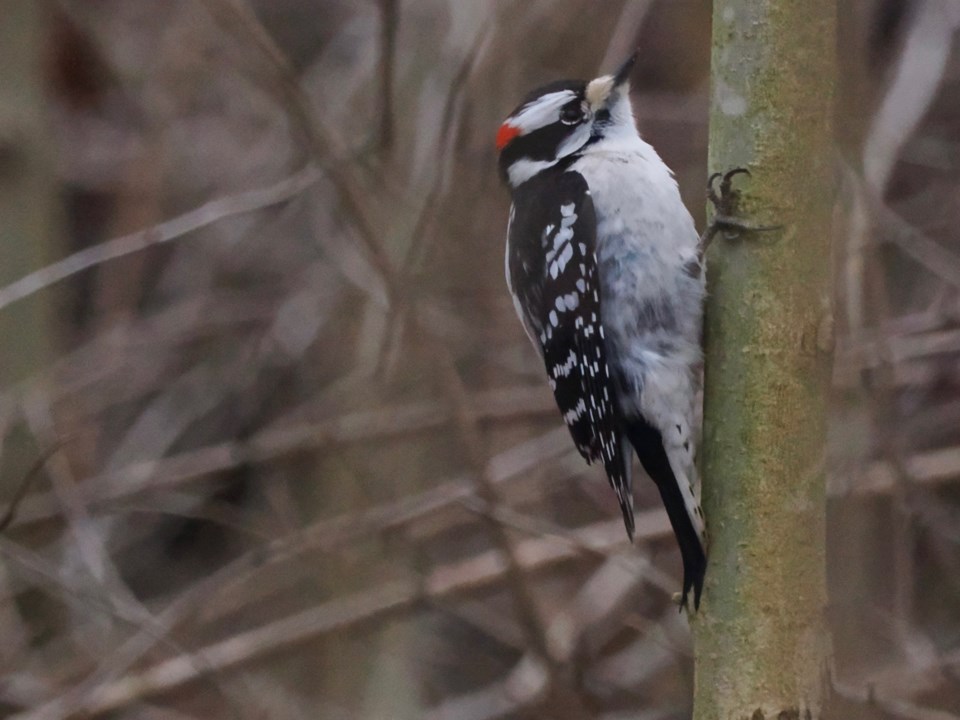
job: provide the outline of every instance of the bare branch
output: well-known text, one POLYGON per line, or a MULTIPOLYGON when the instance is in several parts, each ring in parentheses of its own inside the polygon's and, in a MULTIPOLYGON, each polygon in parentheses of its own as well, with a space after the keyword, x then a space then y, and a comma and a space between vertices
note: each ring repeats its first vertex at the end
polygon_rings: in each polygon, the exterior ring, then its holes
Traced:
MULTIPOLYGON (((444 565, 430 572, 422 579, 396 580, 373 589, 327 602, 291 616, 236 635, 193 652, 181 654, 138 673, 102 685, 90 691, 82 705, 67 708, 58 703, 56 713, 52 705, 41 715, 29 711, 12 717, 18 720, 56 720, 80 711, 94 715, 118 708, 142 698, 166 692, 212 672, 219 672, 321 634, 342 630, 381 618, 384 614, 406 609, 421 598, 439 598, 472 591, 503 579, 507 571, 499 551, 488 551, 462 561, 444 565)), ((525 573, 576 557, 579 551, 573 546, 560 544, 550 538, 532 538, 515 544, 518 563, 525 573)), ((585 527, 575 533, 578 544, 599 551, 625 547, 627 543, 619 519, 585 527)), ((667 535, 669 528, 663 511, 651 511, 637 516, 637 538, 667 535)), ((202 595, 204 603, 210 603, 210 590, 221 593, 234 591, 234 587, 224 585, 220 575, 188 591, 191 601, 202 595)), ((165 610, 158 618, 156 630, 168 632, 173 625, 165 610)), ((263 553, 259 552, 251 567, 262 567, 263 553)), ((184 608, 178 602, 176 616, 180 616, 184 608)))
MULTIPOLYGON (((268 428, 256 434, 248 442, 230 441, 166 458, 129 463, 85 480, 79 484, 90 508, 100 510, 111 504, 141 493, 170 488, 248 463, 266 462, 291 453, 341 444, 362 442, 384 437, 409 435, 444 426, 450 419, 450 412, 437 402, 426 402, 351 413, 325 422, 268 428)), ((478 394, 475 401, 479 418, 485 420, 519 418, 555 413, 551 398, 541 388, 514 388, 478 394)), ((54 517, 60 510, 57 499, 48 492, 23 499, 14 524, 18 526, 54 517)), ((534 463, 557 455, 563 448, 555 440, 559 433, 550 432, 547 443, 536 446, 534 463), (548 455, 540 455, 546 448, 548 455)), ((515 456, 529 446, 521 445, 513 453, 492 459, 496 467, 519 461, 524 468, 532 459, 515 456)))
POLYGON ((398 0, 380 0, 379 5, 381 26, 379 67, 380 81, 379 96, 380 100, 379 117, 380 121, 379 142, 382 153, 388 153, 392 147, 394 138, 394 118, 393 101, 397 28, 399 20, 398 0))
POLYGON ((960 14, 951 0, 924 0, 917 5, 919 10, 910 28, 894 79, 875 118, 864 146, 864 172, 868 185, 878 197, 883 195, 901 148, 909 138, 934 98, 943 78, 952 45, 953 32, 960 20, 960 14))
POLYGON ((941 710, 924 707, 902 699, 886 697, 883 692, 872 686, 861 690, 833 679, 832 686, 833 692, 842 699, 868 708, 873 707, 895 718, 900 718, 904 720, 960 720, 960 715, 941 710))
POLYGON ((606 51, 599 67, 605 72, 619 65, 632 52, 636 49, 636 40, 652 5, 651 0, 634 0, 624 4, 620 16, 614 26, 614 33, 608 42, 606 51))
POLYGON ((95 688, 79 707, 42 709, 12 716, 11 720, 54 720, 82 711, 89 715, 100 714, 123 706, 141 698, 161 693, 195 680, 208 672, 224 670, 255 657, 304 640, 320 633, 333 631, 410 604, 417 595, 416 582, 398 581, 368 592, 346 597, 236 635, 192 653, 176 656, 144 671, 95 688))
MULTIPOLYGON (((248 6, 237 0, 203 0, 203 4, 214 19, 247 50, 255 51, 244 55, 254 61, 260 61, 255 69, 261 74, 261 84, 265 90, 280 100, 307 146, 310 159, 319 166, 324 164, 331 157, 343 157, 342 148, 334 133, 317 115, 309 98, 302 89, 290 63, 248 6)), ((374 213, 367 212, 375 202, 364 190, 360 179, 351 167, 343 164, 327 164, 325 168, 326 176, 334 186, 376 269, 380 274, 387 289, 389 303, 397 297, 399 289, 389 255, 382 244, 381 236, 370 220, 374 213)))
POLYGON ((181 238, 190 233, 229 217, 262 209, 287 201, 318 181, 322 174, 315 168, 309 167, 271 186, 213 200, 193 210, 147 229, 116 238, 85 249, 38 270, 0 289, 0 311, 14 303, 84 270, 143 250, 149 247, 181 238))

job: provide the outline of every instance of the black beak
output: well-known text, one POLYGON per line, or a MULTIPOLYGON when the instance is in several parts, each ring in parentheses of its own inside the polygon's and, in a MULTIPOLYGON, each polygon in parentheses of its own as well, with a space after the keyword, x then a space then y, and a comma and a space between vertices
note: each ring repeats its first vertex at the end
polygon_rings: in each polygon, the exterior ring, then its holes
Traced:
POLYGON ((632 70, 637 60, 638 53, 636 50, 623 64, 616 72, 613 77, 613 87, 617 88, 629 81, 632 70))

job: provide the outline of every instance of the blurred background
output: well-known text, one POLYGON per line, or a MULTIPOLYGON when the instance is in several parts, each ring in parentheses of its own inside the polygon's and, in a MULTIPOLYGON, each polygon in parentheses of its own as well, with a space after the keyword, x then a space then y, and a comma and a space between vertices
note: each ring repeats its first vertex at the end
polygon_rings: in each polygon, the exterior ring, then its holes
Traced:
MULTIPOLYGON (((598 469, 584 466, 558 416, 540 364, 517 321, 503 281, 503 240, 509 199, 497 176, 493 139, 500 121, 529 89, 559 77, 589 78, 610 70, 639 46, 633 98, 641 131, 675 171, 687 205, 702 227, 709 100, 710 1, 703 0, 0 0, 0 525, 0 716, 22 718, 419 718, 469 720, 525 718, 680 719, 691 714, 692 660, 688 623, 670 598, 680 587, 680 558, 652 484, 638 477, 638 541, 628 546, 612 493, 598 469)), ((836 359, 830 435, 828 536, 833 717, 956 720, 960 701, 960 58, 955 41, 960 5, 956 0, 852 0, 841 2, 837 128, 836 359)))

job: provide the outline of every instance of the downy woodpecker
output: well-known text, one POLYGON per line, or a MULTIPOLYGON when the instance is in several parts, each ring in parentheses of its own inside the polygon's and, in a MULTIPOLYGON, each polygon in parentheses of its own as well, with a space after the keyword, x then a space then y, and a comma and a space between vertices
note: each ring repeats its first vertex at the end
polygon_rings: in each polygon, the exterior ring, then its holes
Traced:
POLYGON ((630 446, 658 488, 681 550, 684 571, 682 605, 691 589, 698 608, 706 565, 706 532, 699 501, 695 453, 704 279, 698 234, 669 168, 637 131, 629 97, 629 80, 635 54, 616 73, 589 81, 559 81, 533 91, 501 125, 496 137, 501 175, 512 195, 506 254, 506 277, 519 318, 545 363, 550 386, 576 446, 588 463, 600 459, 618 498, 629 537, 634 533, 630 446))

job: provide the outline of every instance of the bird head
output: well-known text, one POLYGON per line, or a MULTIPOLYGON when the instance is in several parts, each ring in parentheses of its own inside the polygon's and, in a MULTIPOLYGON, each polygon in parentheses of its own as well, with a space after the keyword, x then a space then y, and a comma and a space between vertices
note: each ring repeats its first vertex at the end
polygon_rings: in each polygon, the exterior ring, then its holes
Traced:
POLYGON ((613 75, 605 75, 590 81, 557 81, 533 91, 501 124, 496 137, 501 175, 512 188, 516 188, 537 174, 573 158, 586 147, 623 134, 637 135, 629 97, 629 79, 637 57, 634 52, 613 75))

